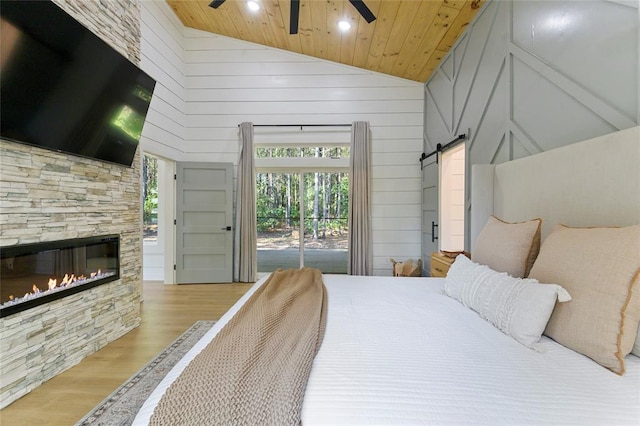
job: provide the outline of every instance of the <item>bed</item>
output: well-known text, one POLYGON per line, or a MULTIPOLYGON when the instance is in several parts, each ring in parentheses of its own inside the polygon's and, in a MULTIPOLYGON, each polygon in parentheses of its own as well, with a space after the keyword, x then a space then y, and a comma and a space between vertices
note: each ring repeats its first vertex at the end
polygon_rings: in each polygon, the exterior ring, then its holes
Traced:
MULTIPOLYGON (((633 354, 619 356, 622 370, 606 366, 544 335, 528 347, 501 328, 500 320, 484 314, 486 298, 478 306, 455 299, 454 285, 464 276, 462 266, 490 269, 485 275, 527 282, 470 261, 456 260, 449 278, 364 277, 323 274, 328 308, 323 340, 310 368, 300 414, 303 425, 524 424, 601 424, 614 425, 640 424, 640 357, 633 354)), ((557 223, 589 228, 587 232, 609 226, 626 227, 640 224, 640 128, 634 128, 501 165, 473 167, 471 242, 479 244, 493 214, 509 224, 542 218, 539 229, 543 245, 530 273, 544 276, 544 262, 550 263, 547 242, 566 230, 554 228, 557 223), (539 168, 546 170, 541 178, 539 168)), ((266 282, 264 277, 241 298, 166 377, 141 408, 134 424, 148 424, 161 398, 195 358, 266 282)), ((627 326, 634 322, 633 335, 619 337, 635 343, 638 317, 629 307, 640 304, 640 286, 634 281, 625 303, 627 326)), ((625 268, 638 268, 640 252, 626 254, 628 267, 614 259, 612 271, 602 270, 603 276, 616 275, 625 268)), ((574 303, 584 296, 572 287, 574 301, 552 305, 554 316, 559 306, 574 303)), ((478 286, 461 295, 475 297, 478 286)), ((619 238, 628 238, 629 232, 622 231, 619 238)))

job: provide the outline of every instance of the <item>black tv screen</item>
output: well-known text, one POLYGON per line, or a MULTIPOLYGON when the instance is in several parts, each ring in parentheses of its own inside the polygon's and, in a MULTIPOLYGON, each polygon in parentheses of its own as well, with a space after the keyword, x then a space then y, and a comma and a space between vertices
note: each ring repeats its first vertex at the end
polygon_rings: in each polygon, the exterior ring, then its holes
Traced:
POLYGON ((2 139, 115 163, 131 166, 138 144, 155 85, 155 81, 131 62, 57 6, 50 1, 1 0, 0 49, 0 123, 2 139))

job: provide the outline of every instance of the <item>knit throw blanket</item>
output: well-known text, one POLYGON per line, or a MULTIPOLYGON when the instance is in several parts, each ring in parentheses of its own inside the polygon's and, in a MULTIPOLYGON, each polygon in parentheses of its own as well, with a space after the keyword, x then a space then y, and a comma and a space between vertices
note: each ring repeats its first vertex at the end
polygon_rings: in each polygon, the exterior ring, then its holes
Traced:
POLYGON ((150 420, 150 425, 299 425, 301 421, 301 407, 312 363, 322 341, 326 323, 326 293, 320 270, 305 268, 298 270, 275 271, 267 280, 247 301, 232 319, 224 326, 207 347, 197 355, 168 389, 161 399, 150 420))

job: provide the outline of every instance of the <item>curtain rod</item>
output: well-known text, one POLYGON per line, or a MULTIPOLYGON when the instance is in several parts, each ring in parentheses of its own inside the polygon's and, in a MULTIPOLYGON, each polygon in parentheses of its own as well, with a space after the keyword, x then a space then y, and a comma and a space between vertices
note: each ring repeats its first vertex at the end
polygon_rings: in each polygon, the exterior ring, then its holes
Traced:
MULTIPOLYGON (((353 124, 261 124, 254 124, 253 127, 345 127, 349 127, 353 124)), ((240 125, 238 123, 238 128, 240 125)))
MULTIPOLYGON (((436 150, 428 154, 423 153, 419 159, 421 166, 421 171, 423 167, 423 161, 428 158, 436 154, 444 151, 456 145, 467 138, 467 134, 460 134, 454 139, 445 145, 439 144, 436 145, 436 150)), ((436 163, 438 162, 438 158, 436 156, 436 163)))

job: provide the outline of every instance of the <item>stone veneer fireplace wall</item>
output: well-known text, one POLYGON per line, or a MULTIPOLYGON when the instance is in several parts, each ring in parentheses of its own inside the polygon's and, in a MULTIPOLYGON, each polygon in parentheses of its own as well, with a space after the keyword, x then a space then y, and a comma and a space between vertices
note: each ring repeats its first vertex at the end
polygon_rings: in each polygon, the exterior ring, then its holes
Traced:
MULTIPOLYGON (((0 246, 111 234, 120 234, 120 279, 104 285, 4 318, 0 319, 0 368, 1 372, 0 409, 7 405, 139 325, 142 278, 142 253, 140 175, 140 153, 136 154, 132 168, 120 166, 0 140, 0 246)), ((140 13, 138 0, 53 0, 63 9, 136 64, 140 61, 140 13)))

